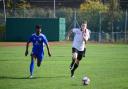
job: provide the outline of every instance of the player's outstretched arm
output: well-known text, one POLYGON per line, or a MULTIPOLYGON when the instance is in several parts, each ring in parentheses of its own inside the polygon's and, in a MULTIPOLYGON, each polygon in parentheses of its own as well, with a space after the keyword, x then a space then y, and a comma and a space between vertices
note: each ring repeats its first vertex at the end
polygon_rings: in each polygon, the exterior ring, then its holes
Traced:
POLYGON ((49 57, 51 57, 51 52, 49 48, 49 45, 47 43, 46 45, 49 57))
POLYGON ((66 39, 67 40, 69 40, 69 38, 73 32, 72 33, 72 28, 68 33, 66 39))
POLYGON ((28 50, 29 44, 31 42, 27 42, 26 47, 25 56, 29 55, 28 54, 28 50))

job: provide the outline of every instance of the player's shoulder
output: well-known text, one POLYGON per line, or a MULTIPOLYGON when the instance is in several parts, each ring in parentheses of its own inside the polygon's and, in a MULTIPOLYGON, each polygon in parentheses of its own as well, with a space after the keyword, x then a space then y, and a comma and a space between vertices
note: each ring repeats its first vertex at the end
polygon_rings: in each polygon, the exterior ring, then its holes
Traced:
POLYGON ((30 36, 36 36, 36 33, 34 33, 30 36))
POLYGON ((44 37, 45 35, 42 33, 40 33, 40 36, 44 37))
MULTIPOLYGON (((37 36, 36 33, 34 33, 30 36, 37 36)), ((42 33, 41 32, 39 36, 46 36, 42 33)))
POLYGON ((72 31, 75 32, 80 31, 80 28, 73 28, 72 31))
POLYGON ((72 30, 80 30, 80 28, 72 28, 72 30))
POLYGON ((40 37, 46 38, 45 34, 41 33, 40 32, 40 37))

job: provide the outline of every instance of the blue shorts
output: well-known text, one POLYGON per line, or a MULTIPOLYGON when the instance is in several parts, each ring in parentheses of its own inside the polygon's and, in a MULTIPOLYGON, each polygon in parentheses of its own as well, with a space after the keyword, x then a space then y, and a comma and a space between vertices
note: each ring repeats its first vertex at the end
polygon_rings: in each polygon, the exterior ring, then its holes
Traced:
POLYGON ((44 57, 44 52, 40 52, 32 51, 31 55, 32 55, 38 59, 38 60, 42 61, 44 57))

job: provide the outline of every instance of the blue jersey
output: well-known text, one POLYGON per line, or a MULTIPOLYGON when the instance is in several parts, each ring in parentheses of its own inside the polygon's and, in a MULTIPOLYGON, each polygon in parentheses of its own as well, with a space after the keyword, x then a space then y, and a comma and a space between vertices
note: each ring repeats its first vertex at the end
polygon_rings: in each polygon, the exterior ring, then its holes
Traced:
POLYGON ((45 35, 41 33, 40 33, 38 37, 35 32, 34 35, 33 33, 29 40, 30 43, 31 41, 33 45, 32 52, 37 55, 37 54, 41 54, 44 53, 44 49, 43 44, 47 44, 48 41, 47 40, 45 35))

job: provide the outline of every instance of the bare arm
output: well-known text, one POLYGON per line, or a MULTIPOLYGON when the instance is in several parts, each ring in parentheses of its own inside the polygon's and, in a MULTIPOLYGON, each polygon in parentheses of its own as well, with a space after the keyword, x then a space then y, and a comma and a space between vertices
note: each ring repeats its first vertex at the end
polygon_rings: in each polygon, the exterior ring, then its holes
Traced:
POLYGON ((48 43, 46 45, 49 57, 51 57, 51 51, 50 51, 48 43))
POLYGON ((25 56, 29 55, 28 54, 28 52, 29 44, 31 42, 27 42, 26 47, 25 56))
POLYGON ((68 33, 66 39, 69 40, 69 38, 73 32, 72 33, 72 28, 68 33))

